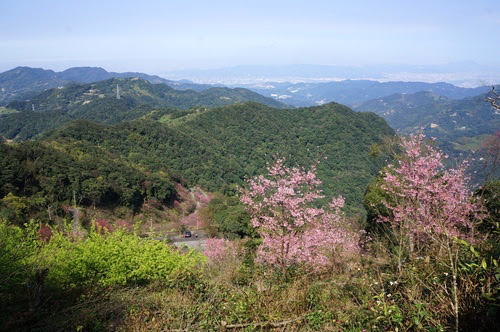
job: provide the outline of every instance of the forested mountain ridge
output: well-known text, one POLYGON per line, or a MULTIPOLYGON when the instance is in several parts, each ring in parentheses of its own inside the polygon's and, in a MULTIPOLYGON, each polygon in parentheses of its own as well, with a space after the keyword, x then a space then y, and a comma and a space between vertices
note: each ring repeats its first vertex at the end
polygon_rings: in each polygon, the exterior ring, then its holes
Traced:
POLYGON ((276 109, 254 103, 245 103, 205 110, 187 112, 183 114, 174 110, 153 112, 141 119, 112 126, 75 122, 48 135, 43 141, 69 146, 98 146, 106 151, 124 156, 130 163, 155 172, 164 170, 191 186, 196 184, 213 191, 220 190, 232 184, 242 184, 245 177, 262 173, 277 153, 286 158, 290 164, 307 166, 319 160, 318 173, 323 182, 325 194, 329 197, 340 194, 345 196, 350 207, 359 207, 366 186, 377 174, 380 161, 370 156, 370 147, 376 143, 380 143, 383 137, 394 134, 393 130, 379 117, 371 113, 357 113, 344 106, 333 103, 318 107, 294 109, 276 109))
POLYGON ((0 73, 0 105, 5 105, 12 100, 25 99, 31 97, 42 91, 53 88, 62 87, 72 83, 92 83, 113 78, 130 78, 137 77, 148 81, 154 84, 163 83, 180 90, 192 90, 200 92, 211 87, 210 85, 200 84, 196 84, 189 82, 168 80, 155 75, 150 75, 137 72, 128 72, 124 73, 108 72, 102 68, 98 67, 73 67, 61 72, 56 72, 52 70, 45 70, 40 68, 20 67, 19 67, 0 73))
POLYGON ((184 91, 176 90, 164 84, 154 84, 138 78, 118 78, 87 84, 75 84, 62 88, 49 89, 28 100, 11 102, 0 116, 0 134, 10 139, 24 140, 32 138, 45 131, 54 129, 65 123, 77 119, 82 119, 111 124, 138 118, 150 112, 155 108, 167 108, 186 109, 198 107, 211 107, 229 105, 237 102, 252 101, 259 102, 274 107, 284 107, 284 105, 246 89, 238 88, 234 89, 214 87, 200 92, 189 90, 184 91))
POLYGON ((183 91, 174 89, 165 84, 154 84, 139 78, 115 78, 88 84, 74 84, 67 87, 47 90, 26 101, 15 101, 8 104, 8 108, 27 111, 34 109, 38 112, 64 110, 71 114, 79 112, 81 107, 93 108, 92 103, 102 99, 107 100, 111 99, 118 100, 123 99, 134 106, 147 105, 154 107, 171 107, 181 109, 185 109, 202 106, 209 107, 222 106, 244 101, 253 101, 274 107, 285 107, 285 105, 246 89, 238 88, 234 89, 215 87, 199 92, 188 90, 183 91))

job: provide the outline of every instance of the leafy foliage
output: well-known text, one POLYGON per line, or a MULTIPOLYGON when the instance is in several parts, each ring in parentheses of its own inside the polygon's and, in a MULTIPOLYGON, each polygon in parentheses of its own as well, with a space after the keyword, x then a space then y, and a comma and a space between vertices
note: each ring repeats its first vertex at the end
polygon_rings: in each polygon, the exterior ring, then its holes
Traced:
POLYGON ((155 172, 167 170, 174 178, 181 179, 191 186, 198 185, 212 191, 219 190, 229 184, 242 184, 245 177, 262 173, 274 154, 279 153, 288 159, 289 163, 308 166, 315 159, 321 159, 318 169, 318 176, 323 182, 323 189, 326 196, 332 198, 335 192, 343 195, 349 207, 359 207, 367 184, 378 172, 380 160, 369 155, 370 145, 381 141, 384 136, 394 133, 378 116, 366 113, 356 113, 339 104, 330 104, 319 107, 287 110, 269 108, 258 104, 250 103, 219 108, 183 115, 173 111, 153 112, 149 118, 125 123, 113 127, 81 122, 77 122, 53 133, 45 139, 63 146, 70 146, 91 151, 93 146, 113 154, 121 155, 129 162, 155 172), (167 122, 160 120, 166 116, 171 119, 167 122))
POLYGON ((145 200, 154 198, 163 203, 170 203, 175 196, 175 190, 170 176, 163 172, 146 172, 133 166, 110 152, 102 151, 99 147, 90 145, 78 146, 62 146, 54 142, 26 142, 20 144, 8 145, 0 142, 0 153, 2 157, 0 161, 1 170, 0 177, 0 193, 3 217, 8 220, 16 221, 21 224, 27 219, 29 211, 36 210, 45 210, 46 205, 57 205, 62 202, 71 202, 85 205, 110 206, 124 205, 137 210, 145 200))
POLYGON ((42 265, 49 267, 48 282, 57 287, 80 287, 98 284, 104 286, 112 285, 143 284, 155 280, 163 281, 167 284, 187 286, 199 277, 197 272, 204 261, 202 254, 192 252, 184 254, 168 246, 160 241, 151 239, 143 239, 122 230, 116 230, 111 233, 106 232, 103 234, 94 228, 86 239, 73 241, 62 233, 56 233, 47 244, 43 245, 38 255, 34 258, 40 260, 42 265))
POLYGON ((219 195, 211 200, 208 206, 208 210, 212 219, 216 225, 219 232, 223 233, 225 237, 233 238, 249 236, 253 236, 254 232, 250 222, 250 216, 243 205, 236 196, 229 196, 219 195))

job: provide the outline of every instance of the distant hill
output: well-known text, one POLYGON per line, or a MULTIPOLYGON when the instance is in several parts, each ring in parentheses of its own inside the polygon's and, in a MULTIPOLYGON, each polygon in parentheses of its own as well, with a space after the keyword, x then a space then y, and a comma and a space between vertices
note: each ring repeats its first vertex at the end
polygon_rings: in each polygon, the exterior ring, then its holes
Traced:
POLYGON ((486 100, 487 94, 456 100, 451 99, 428 92, 421 92, 413 94, 396 94, 386 97, 369 101, 355 108, 356 111, 373 112, 382 117, 396 130, 406 133, 416 132, 422 128, 426 136, 432 136, 442 141, 453 141, 460 137, 473 137, 488 134, 494 134, 500 127, 500 113, 491 106, 486 100))
POLYGON ((30 139, 45 131, 55 129, 63 124, 76 119, 84 119, 102 123, 113 124, 138 118, 157 108, 165 108, 188 109, 195 107, 213 107, 233 104, 239 102, 255 101, 271 107, 282 108, 286 105, 246 89, 212 88, 199 92, 191 90, 176 90, 164 84, 154 84, 139 78, 117 78, 88 84, 74 84, 64 88, 57 88, 44 91, 28 100, 11 102, 0 115, 0 134, 10 139, 15 138, 19 140, 30 139), (117 96, 117 86, 119 90, 119 100, 117 96))
POLYGON ((408 94, 423 91, 431 92, 440 95, 453 99, 459 99, 479 95, 488 91, 489 87, 467 88, 461 88, 448 83, 397 82, 380 82, 368 80, 343 80, 345 81, 321 83, 276 83, 272 82, 266 83, 241 85, 263 95, 268 96, 285 103, 299 107, 317 105, 333 101, 353 107, 358 106, 364 102, 372 99, 385 97, 397 93, 403 93, 408 94))
POLYGON ((61 72, 56 72, 39 68, 21 67, 17 67, 13 69, 0 74, 0 105, 5 105, 12 100, 29 98, 42 91, 53 88, 65 86, 72 83, 91 83, 114 78, 130 78, 137 77, 148 81, 154 84, 163 83, 179 90, 192 90, 200 92, 211 87, 210 85, 196 84, 186 81, 178 82, 165 79, 155 75, 150 75, 142 73, 132 72, 121 73, 109 72, 99 67, 74 67, 61 72))

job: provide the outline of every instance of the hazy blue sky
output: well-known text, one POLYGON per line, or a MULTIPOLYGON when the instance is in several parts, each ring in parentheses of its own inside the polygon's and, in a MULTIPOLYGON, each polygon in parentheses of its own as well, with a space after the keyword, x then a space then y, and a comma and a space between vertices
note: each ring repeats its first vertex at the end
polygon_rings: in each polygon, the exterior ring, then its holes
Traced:
POLYGON ((0 71, 19 65, 37 65, 45 68, 62 69, 76 65, 99 65, 114 71, 135 70, 152 72, 188 68, 210 68, 246 64, 330 64, 357 65, 387 63, 428 64, 470 60, 483 64, 500 64, 500 46, 498 32, 500 28, 500 1, 476 0, 361 1, 293 1, 251 1, 190 0, 174 1, 127 1, 88 0, 84 1, 0 0, 0 71))

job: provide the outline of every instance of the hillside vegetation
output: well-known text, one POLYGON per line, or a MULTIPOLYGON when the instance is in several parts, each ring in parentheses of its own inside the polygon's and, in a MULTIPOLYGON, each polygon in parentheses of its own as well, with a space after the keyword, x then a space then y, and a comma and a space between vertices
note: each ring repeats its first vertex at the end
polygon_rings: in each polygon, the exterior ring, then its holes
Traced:
MULTIPOLYGON (((419 133, 400 138, 382 117, 372 112, 357 112, 334 102, 319 106, 287 109, 269 99, 244 89, 211 88, 200 92, 175 90, 163 84, 152 84, 139 78, 115 78, 105 81, 46 90, 28 100, 13 101, 0 111, 0 330, 81 331, 251 331, 267 330, 314 331, 467 331, 493 331, 498 325, 500 296, 499 237, 500 186, 494 172, 498 165, 500 134, 486 136, 483 152, 491 172, 480 188, 472 192, 465 164, 450 168, 439 145, 419 133)), ((409 114, 391 112, 384 114, 406 124, 409 132, 422 121, 437 121, 425 126, 442 131, 443 138, 465 150, 478 142, 496 123, 498 95, 490 101, 494 111, 471 103, 451 113, 433 113, 454 101, 424 92, 413 96, 395 97, 394 103, 409 114), (489 116, 488 120, 466 125, 474 136, 456 136, 462 123, 489 116)), ((87 72, 89 81, 103 71, 74 70, 65 74, 80 76, 87 72)))
POLYGON ((247 103, 181 115, 174 111, 153 112, 143 119, 112 126, 76 122, 49 135, 45 141, 74 146, 97 146, 107 151, 120 154, 129 161, 153 171, 168 170, 191 185, 197 184, 210 190, 218 190, 233 183, 241 184, 244 178, 262 172, 277 153, 283 156, 292 164, 306 165, 319 160, 318 173, 324 184, 325 194, 342 193, 350 206, 359 205, 365 187, 377 173, 380 162, 369 155, 370 146, 393 132, 380 117, 367 113, 356 113, 342 105, 330 104, 319 107, 284 110, 270 108, 259 104, 247 103))
POLYGON ((395 129, 404 134, 408 134, 422 129, 425 134, 430 137, 436 137, 440 142, 454 141, 461 137, 473 137, 488 134, 494 134, 500 127, 500 112, 491 106, 487 101, 488 94, 458 100, 454 100, 428 92, 419 92, 414 94, 397 94, 382 98, 369 101, 354 109, 358 111, 373 112, 382 117, 395 129))
POLYGON ((45 90, 53 88, 62 87, 74 83, 91 83, 114 78, 132 78, 137 77, 148 81, 154 84, 163 83, 180 90, 187 90, 202 91, 211 87, 210 85, 196 84, 188 82, 181 82, 168 80, 155 75, 150 75, 137 72, 129 72, 123 73, 109 72, 99 67, 73 67, 60 72, 38 68, 22 67, 17 67, 10 70, 0 73, 0 105, 5 105, 14 100, 24 99, 29 98, 45 90))
POLYGON ((190 90, 182 91, 176 90, 164 84, 153 84, 138 78, 128 78, 126 79, 112 79, 90 84, 76 84, 63 88, 50 89, 39 94, 26 101, 12 101, 6 108, 19 111, 15 114, 9 114, 1 113, 0 118, 0 133, 7 138, 20 140, 31 139, 39 134, 56 128, 75 119, 83 119, 102 123, 113 124, 123 121, 136 119, 146 114, 155 108, 165 108, 188 109, 198 107, 213 107, 233 104, 238 102, 253 101, 280 108, 285 105, 245 89, 212 88, 199 92, 190 90), (119 89, 119 99, 116 93, 119 89))

